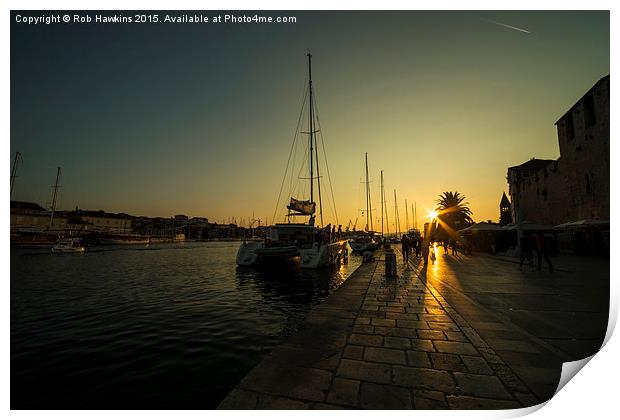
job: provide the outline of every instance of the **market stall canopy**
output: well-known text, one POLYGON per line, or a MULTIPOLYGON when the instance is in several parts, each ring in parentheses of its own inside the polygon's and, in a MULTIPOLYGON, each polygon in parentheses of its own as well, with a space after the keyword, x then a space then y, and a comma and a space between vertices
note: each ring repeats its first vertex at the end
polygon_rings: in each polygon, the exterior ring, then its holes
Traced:
POLYGON ((480 222, 470 226, 467 228, 458 231, 459 235, 460 234, 466 233, 481 232, 502 231, 503 229, 500 225, 484 222, 480 222))
MULTIPOLYGON (((525 231, 552 231, 554 228, 551 226, 539 224, 531 221, 525 221, 521 222, 521 229, 525 231)), ((518 230, 519 228, 518 224, 511 223, 503 227, 504 230, 518 230)))
POLYGON ((602 227, 610 225, 610 221, 597 220, 591 219, 584 219, 578 221, 565 223, 555 226, 554 229, 574 229, 582 227, 602 227))

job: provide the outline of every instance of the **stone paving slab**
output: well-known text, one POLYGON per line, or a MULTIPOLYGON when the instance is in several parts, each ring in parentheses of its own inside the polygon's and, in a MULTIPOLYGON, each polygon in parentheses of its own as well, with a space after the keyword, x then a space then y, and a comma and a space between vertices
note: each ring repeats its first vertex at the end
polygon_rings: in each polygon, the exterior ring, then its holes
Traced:
POLYGON ((502 362, 510 366, 510 373, 502 371, 500 375, 503 382, 511 384, 518 399, 524 404, 529 404, 529 397, 522 397, 518 392, 519 388, 533 392, 540 401, 545 401, 553 395, 557 387, 563 362, 579 359, 593 354, 597 351, 604 336, 608 314, 606 303, 601 304, 609 295, 609 274, 604 260, 597 260, 596 264, 584 265, 574 260, 570 270, 557 270, 562 273, 522 272, 509 264, 484 256, 466 256, 458 260, 443 256, 425 270, 419 261, 414 261, 414 266, 427 286, 441 295, 448 306, 447 310, 457 323, 460 316, 470 327, 459 324, 463 332, 479 350, 486 344, 494 353, 487 352, 482 355, 491 367, 496 368, 493 364, 502 362), (582 282, 586 277, 591 287, 584 287, 582 282), (489 274, 503 272, 501 278, 489 274), (477 266, 481 271, 471 269, 477 266))
POLYGON ((397 278, 385 278, 382 253, 378 252, 376 262, 363 264, 349 279, 307 318, 297 334, 275 349, 239 383, 219 405, 220 409, 506 409, 538 404, 551 395, 553 380, 549 380, 549 360, 557 360, 539 343, 531 341, 515 326, 489 315, 484 308, 461 292, 429 280, 433 272, 414 259, 408 264, 403 263, 401 255, 397 252, 398 269, 397 278), (506 354, 509 364, 503 359, 502 352, 506 354), (538 360, 541 366, 531 365, 538 360))

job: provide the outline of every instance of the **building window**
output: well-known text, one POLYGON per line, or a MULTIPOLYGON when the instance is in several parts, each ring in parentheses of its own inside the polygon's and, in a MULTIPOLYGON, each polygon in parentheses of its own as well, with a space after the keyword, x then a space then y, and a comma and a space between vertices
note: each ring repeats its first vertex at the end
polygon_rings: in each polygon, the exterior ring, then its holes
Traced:
POLYGON ((587 128, 593 126, 596 122, 596 116, 594 102, 594 96, 591 91, 585 98, 583 103, 584 109, 584 113, 585 127, 587 128))

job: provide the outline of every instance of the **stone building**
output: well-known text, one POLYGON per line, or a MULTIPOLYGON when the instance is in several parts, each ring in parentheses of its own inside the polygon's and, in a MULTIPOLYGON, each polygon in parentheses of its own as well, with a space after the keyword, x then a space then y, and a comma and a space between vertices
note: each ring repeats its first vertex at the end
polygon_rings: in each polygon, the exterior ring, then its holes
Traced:
POLYGON ((97 211, 79 210, 68 212, 69 217, 79 220, 84 225, 83 230, 91 232, 95 232, 119 234, 127 234, 132 233, 132 216, 121 213, 109 213, 102 210, 97 211))
POLYGON ((566 187, 567 208, 564 214, 568 221, 585 219, 610 220, 610 114, 609 75, 597 83, 563 116, 556 122, 558 133, 560 152, 560 166, 566 187))
POLYGON ((508 168, 509 193, 512 204, 512 221, 525 220, 552 226, 584 220, 599 220, 610 221, 610 165, 609 126, 610 122, 609 93, 609 75, 602 78, 556 122, 560 155, 557 160, 533 159, 520 165, 508 168))
POLYGON ((51 212, 47 210, 35 203, 16 201, 12 200, 10 204, 10 225, 11 231, 28 231, 37 232, 46 231, 50 229, 56 231, 65 229, 67 224, 67 218, 64 212, 56 212, 52 221, 52 225, 50 227, 51 216, 51 212))
POLYGON ((84 232, 129 233, 132 231, 132 217, 125 214, 108 213, 101 210, 97 211, 76 210, 74 211, 55 211, 52 223, 50 227, 51 211, 46 210, 37 204, 18 201, 11 201, 11 212, 10 223, 12 231, 27 231, 40 232, 44 231, 67 232, 84 232))

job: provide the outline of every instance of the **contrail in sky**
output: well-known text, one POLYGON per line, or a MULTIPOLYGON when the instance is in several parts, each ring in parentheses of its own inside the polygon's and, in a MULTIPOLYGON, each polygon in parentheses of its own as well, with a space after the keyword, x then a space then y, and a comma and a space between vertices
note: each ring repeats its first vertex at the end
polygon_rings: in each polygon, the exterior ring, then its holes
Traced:
POLYGON ((530 34, 531 32, 525 29, 524 29, 509 25, 499 22, 487 19, 481 18, 481 20, 498 25, 504 27, 518 31, 530 34))

